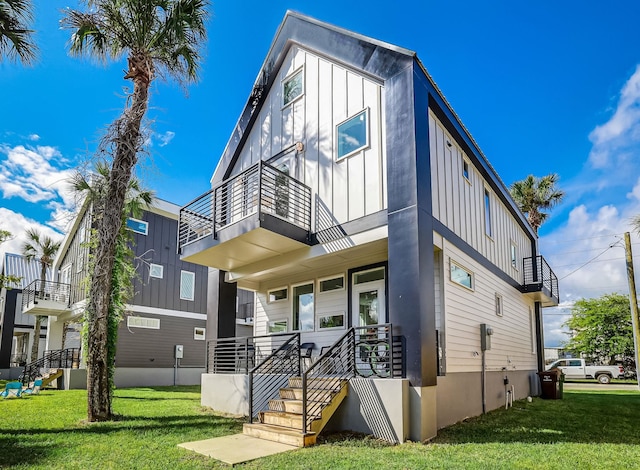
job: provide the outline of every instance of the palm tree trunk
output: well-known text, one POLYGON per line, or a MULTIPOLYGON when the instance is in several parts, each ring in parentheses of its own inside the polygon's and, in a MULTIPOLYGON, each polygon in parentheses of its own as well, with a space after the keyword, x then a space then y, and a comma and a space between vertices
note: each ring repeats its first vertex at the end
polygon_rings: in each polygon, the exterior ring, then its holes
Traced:
POLYGON ((35 362, 38 358, 40 338, 41 324, 43 317, 39 315, 35 316, 34 333, 34 337, 31 352, 30 358, 29 362, 35 362))
POLYGON ((87 307, 89 315, 87 367, 88 421, 102 421, 111 419, 112 415, 111 404, 112 392, 109 380, 109 365, 107 360, 109 311, 111 296, 113 270, 117 237, 121 227, 123 210, 128 184, 137 160, 137 153, 142 141, 141 127, 148 105, 149 75, 132 72, 132 60, 129 60, 129 74, 134 81, 134 89, 130 107, 125 110, 122 117, 115 124, 112 138, 115 145, 115 154, 112 165, 102 217, 98 222, 98 242, 95 254, 95 261, 91 281, 89 302, 87 307))

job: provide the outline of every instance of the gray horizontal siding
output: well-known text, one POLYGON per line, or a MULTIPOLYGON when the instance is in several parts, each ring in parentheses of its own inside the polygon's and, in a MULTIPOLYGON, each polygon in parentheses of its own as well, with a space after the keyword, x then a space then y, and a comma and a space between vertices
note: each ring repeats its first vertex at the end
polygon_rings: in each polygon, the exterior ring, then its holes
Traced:
POLYGON ((184 347, 184 357, 180 362, 181 366, 194 366, 205 367, 206 341, 194 340, 194 327, 206 327, 206 321, 171 316, 133 313, 133 315, 149 318, 156 318, 160 320, 160 329, 128 328, 126 317, 119 326, 116 354, 116 367, 174 367, 174 346, 181 343, 184 347))

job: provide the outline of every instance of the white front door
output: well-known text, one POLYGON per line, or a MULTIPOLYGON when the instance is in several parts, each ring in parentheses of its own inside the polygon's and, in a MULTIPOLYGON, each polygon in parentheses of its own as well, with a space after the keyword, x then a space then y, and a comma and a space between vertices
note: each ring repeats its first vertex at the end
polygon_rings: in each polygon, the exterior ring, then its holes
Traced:
POLYGON ((354 285, 352 292, 352 326, 356 327, 386 323, 385 296, 385 281, 383 279, 354 285))

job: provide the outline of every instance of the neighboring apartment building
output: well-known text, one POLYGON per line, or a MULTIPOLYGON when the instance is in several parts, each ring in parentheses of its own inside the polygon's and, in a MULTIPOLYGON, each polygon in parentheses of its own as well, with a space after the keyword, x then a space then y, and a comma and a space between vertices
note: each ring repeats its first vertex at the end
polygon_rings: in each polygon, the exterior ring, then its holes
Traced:
MULTIPOLYGON (((22 314, 22 291, 30 284, 40 278, 40 264, 34 261, 28 262, 22 255, 9 253, 5 253, 0 271, 4 275, 12 275, 20 278, 20 283, 12 284, 0 291, 0 370, 3 378, 17 378, 21 369, 30 358, 34 337, 34 330, 35 316, 22 314)), ((42 322, 38 354, 40 358, 45 350, 46 322, 42 322)), ((51 281, 51 270, 47 270, 47 279, 51 281)))
MULTIPOLYGON (((161 385, 198 383, 205 366, 207 293, 207 268, 180 260, 176 252, 178 205, 156 199, 152 207, 145 211, 140 219, 128 219, 127 226, 134 234, 134 262, 138 276, 133 281, 134 296, 128 307, 128 313, 121 323, 118 333, 115 386, 161 385), (183 346, 180 359, 175 357, 177 345, 183 346)), ((78 336, 64 335, 65 327, 74 326, 78 331, 86 302, 86 295, 90 249, 87 243, 94 218, 91 204, 85 203, 66 234, 52 268, 57 274, 57 282, 48 282, 46 299, 38 299, 36 283, 24 302, 24 313, 48 315, 47 350, 54 351, 79 347, 78 336)), ((80 388, 86 386, 86 375, 84 369, 66 371, 65 387, 80 388)))
MULTIPOLYGON (((510 196, 508 190, 414 52, 289 12, 278 30, 247 103, 212 178, 212 190, 181 209, 179 242, 182 259, 211 267, 209 300, 214 307, 209 313, 207 337, 221 349, 218 339, 234 335, 223 326, 229 323, 237 287, 256 292, 255 336, 288 333, 312 345, 312 362, 321 354, 353 328, 362 335, 393 331, 393 344, 382 345, 401 357, 401 371, 386 378, 350 379, 349 395, 329 426, 380 433, 370 416, 381 416, 392 430, 390 441, 421 440, 433 437, 441 427, 504 405, 507 391, 519 399, 537 393, 537 371, 543 369, 542 307, 558 304, 557 278, 538 251, 538 238, 510 196), (515 389, 505 387, 505 374, 515 389)), ((232 380, 210 368, 202 383, 202 404, 259 417, 253 404, 245 406, 248 383, 240 370, 232 380), (214 398, 226 386, 226 404, 214 398)), ((360 361, 364 347, 350 347, 360 361)), ((276 363, 273 351, 267 362, 276 363)), ((268 391, 252 390, 251 395, 268 391)))

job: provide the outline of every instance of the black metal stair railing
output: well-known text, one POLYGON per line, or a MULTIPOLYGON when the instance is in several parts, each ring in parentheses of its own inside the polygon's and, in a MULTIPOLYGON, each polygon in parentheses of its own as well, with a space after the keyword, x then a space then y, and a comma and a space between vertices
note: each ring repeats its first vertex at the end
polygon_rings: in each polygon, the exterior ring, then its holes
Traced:
POLYGON ((260 411, 267 409, 269 401, 277 396, 280 389, 287 386, 290 378, 301 376, 300 333, 289 334, 290 338, 274 349, 272 353, 257 364, 249 373, 249 423, 252 423, 260 411))
POLYGON ((23 383, 28 383, 33 381, 38 377, 42 375, 43 370, 54 369, 78 369, 80 365, 80 348, 69 348, 61 350, 53 350, 45 351, 43 357, 26 365, 18 379, 23 383))

